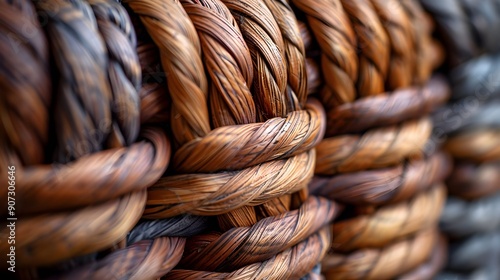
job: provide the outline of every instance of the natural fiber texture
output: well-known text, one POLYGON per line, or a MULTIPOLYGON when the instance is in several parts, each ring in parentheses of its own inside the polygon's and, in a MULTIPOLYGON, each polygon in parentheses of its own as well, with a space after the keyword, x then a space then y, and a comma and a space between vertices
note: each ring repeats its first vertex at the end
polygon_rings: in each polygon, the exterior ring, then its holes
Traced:
POLYGON ((469 131, 458 134, 452 137, 446 142, 445 147, 446 150, 457 159, 462 159, 471 160, 477 162, 485 162, 500 159, 500 130, 488 130, 482 129, 480 130, 469 131))
POLYGON ((365 131, 367 129, 395 124, 422 116, 433 111, 445 102, 449 96, 449 87, 442 77, 435 77, 426 83, 425 87, 411 87, 400 89, 390 93, 364 98, 351 103, 344 104, 335 108, 328 113, 327 117, 328 121, 326 135, 331 136, 348 133, 356 133, 365 131))
POLYGON ((435 184, 444 180, 450 172, 451 168, 451 160, 447 154, 442 153, 438 153, 425 160, 416 160, 393 167, 342 174, 332 177, 315 176, 309 187, 311 194, 319 195, 343 203, 359 205, 380 205, 404 201, 410 198, 416 194, 431 187, 435 184))
POLYGON ((139 241, 124 249, 111 253, 103 259, 95 263, 74 270, 67 274, 54 276, 52 279, 83 279, 128 279, 132 280, 157 279, 169 272, 178 262, 182 255, 185 239, 181 238, 170 238, 165 237, 152 240, 139 241))
POLYGON ((214 220, 208 217, 184 215, 182 216, 178 216, 168 219, 159 220, 143 221, 136 225, 130 232, 127 237, 127 244, 131 244, 143 240, 150 240, 155 238, 164 236, 175 237, 185 237, 197 235, 210 229, 214 220))
MULTIPOLYGON (((387 83, 389 87, 394 89, 398 88, 407 87, 413 82, 413 72, 415 68, 416 59, 415 55, 416 51, 413 44, 412 39, 413 32, 411 22, 402 5, 396 0, 370 0, 387 34, 390 45, 390 54, 391 56, 387 76, 387 83)), ((372 36, 367 36, 370 41, 372 36)))
POLYGON ((111 118, 112 92, 108 80, 106 52, 106 46, 99 32, 96 21, 89 4, 82 1, 67 2, 62 0, 36 1, 37 9, 48 17, 46 29, 50 38, 51 48, 55 50, 53 53, 58 72, 61 77, 57 86, 58 93, 55 105, 55 116, 57 141, 57 146, 55 158, 59 162, 65 163, 81 157, 101 150, 106 146, 106 142, 112 130, 111 118), (78 62, 72 63, 77 58, 78 62))
POLYGON ((244 206, 255 206, 277 197, 295 192, 305 187, 312 177, 315 157, 314 150, 291 158, 269 162, 232 172, 228 171, 217 173, 176 175, 162 178, 150 189, 147 203, 148 207, 145 211, 145 218, 160 218, 171 217, 184 213, 189 213, 197 215, 219 215, 244 206))
POLYGON ((449 54, 449 60, 454 65, 461 63, 483 52, 487 51, 492 52, 500 50, 500 46, 498 36, 498 29, 500 26, 499 14, 500 16, 500 5, 494 0, 481 1, 481 6, 473 1, 462 0, 458 1, 450 0, 442 1, 420 0, 426 10, 432 14, 444 43, 449 54))
MULTIPOLYGON (((2 0, 0 4, 0 61, 2 61, 0 87, 2 94, 0 94, 0 144, 4 147, 9 146, 19 159, 20 162, 27 165, 32 164, 42 163, 45 157, 44 148, 48 141, 49 105, 52 98, 48 48, 47 41, 36 18, 35 10, 30 1, 25 0, 11 1, 2 0), (30 67, 19 67, 23 65, 30 67)), ((6 163, 0 170, 6 170, 8 164, 13 163, 6 163)))
POLYGON ((450 246, 450 251, 448 263, 448 268, 459 271, 468 271, 482 267, 487 267, 492 265, 498 267, 498 262, 500 254, 500 231, 498 231, 485 234, 477 234, 458 243, 452 243, 450 246))
POLYGON ((284 44, 282 35, 279 26, 270 10, 266 5, 264 1, 250 0, 239 1, 229 0, 222 0, 235 18, 241 17, 246 19, 239 22, 239 26, 250 50, 254 66, 254 77, 253 84, 256 101, 256 105, 260 113, 259 120, 265 120, 275 117, 284 117, 287 112, 287 100, 290 100, 285 93, 287 85, 287 66, 284 59, 284 44))
MULTIPOLYGON (((39 266, 48 265, 74 256, 86 254, 104 249, 117 242, 122 240, 139 219, 142 213, 146 197, 145 190, 96 206, 91 206, 75 212, 67 212, 23 218, 16 223, 16 259, 19 266, 39 266)), ((4 226, 0 233, 0 237, 7 239, 10 230, 4 226)), ((3 241, 0 245, 0 250, 7 252, 9 245, 3 241)))
MULTIPOLYGON (((357 36, 358 45, 359 73, 357 84, 357 91, 359 96, 369 96, 379 94, 384 91, 384 86, 388 73, 391 46, 387 35, 374 8, 368 0, 356 0, 352 1, 342 0, 342 4, 348 17, 350 18, 353 29, 357 36)), ((403 12, 399 14, 393 13, 394 17, 403 16, 403 12)))
POLYGON ((402 162, 405 158, 412 157, 418 157, 422 154, 423 148, 431 133, 432 125, 428 118, 423 118, 416 121, 411 121, 400 125, 381 128, 371 130, 361 135, 350 135, 338 136, 324 139, 317 147, 317 157, 315 174, 324 175, 331 175, 339 173, 358 171, 368 169, 385 167, 402 162))
POLYGON ((298 279, 310 272, 313 268, 324 256, 329 249, 331 236, 328 228, 324 228, 318 232, 312 235, 300 243, 291 248, 284 251, 276 255, 264 262, 251 264, 235 271, 229 273, 217 272, 211 272, 187 270, 175 269, 165 276, 165 279, 204 279, 208 278, 213 279, 264 279, 268 278, 279 279, 298 279))
POLYGON ((415 269, 402 275, 397 278, 399 280, 411 280, 432 279, 436 276, 441 269, 445 266, 447 257, 447 243, 442 236, 434 248, 430 257, 426 262, 415 269))
POLYGON ((411 30, 413 47, 416 52, 416 61, 414 71, 414 84, 423 84, 427 82, 431 76, 435 68, 442 64, 444 57, 444 52, 440 44, 431 37, 434 27, 431 20, 423 10, 420 4, 414 0, 401 0, 400 3, 407 14, 412 25, 412 29, 411 30))
POLYGON ((432 189, 419 195, 407 201, 397 204, 385 206, 378 209, 373 213, 368 215, 360 215, 347 220, 335 222, 332 227, 332 236, 333 234, 332 249, 336 252, 344 252, 358 249, 379 248, 385 246, 393 241, 410 235, 424 229, 436 226, 445 200, 446 194, 444 186, 437 185, 432 189))
POLYGON ((309 26, 322 50, 321 65, 323 76, 328 77, 325 81, 326 85, 323 91, 322 103, 329 109, 335 105, 353 101, 356 97, 355 85, 358 79, 358 59, 356 53, 356 40, 353 29, 341 3, 340 0, 324 0, 320 1, 300 0, 296 0, 291 2, 306 14, 309 26))
POLYGON ((263 0, 276 20, 277 23, 283 37, 285 60, 287 68, 288 87, 286 90, 286 98, 288 110, 291 111, 299 110, 305 103, 307 96, 307 83, 304 83, 307 79, 306 63, 305 58, 305 47, 301 35, 299 26, 291 7, 286 0, 263 0))
POLYGON ((500 162, 485 163, 478 165, 471 163, 467 163, 463 163, 455 164, 453 171, 447 181, 448 190, 450 194, 463 199, 472 200, 491 195, 500 190, 500 162))
POLYGON ((318 102, 312 101, 307 105, 308 110, 292 112, 285 118, 273 118, 265 122, 246 125, 221 127, 213 130, 203 138, 195 139, 176 151, 173 164, 178 172, 210 172, 241 169, 248 166, 253 166, 273 160, 284 159, 306 152, 316 146, 324 134, 324 110, 318 102), (194 155, 204 155, 198 157, 194 155))
POLYGON ((299 209, 276 216, 264 218, 251 227, 234 228, 223 233, 214 233, 199 235, 189 240, 182 260, 179 267, 188 269, 212 271, 231 271, 253 263, 262 262, 283 251, 295 245, 328 224, 334 218, 338 211, 334 203, 322 198, 310 197, 299 209), (280 228, 279 234, 273 229, 280 228))
MULTIPOLYGON (((150 123, 161 119, 166 107, 161 105, 141 104, 141 99, 160 100, 153 87, 140 94, 141 68, 136 51, 136 36, 128 15, 120 4, 111 0, 70 1, 58 0, 35 1, 37 15, 29 2, 17 0, 1 3, 1 28, 8 26, 7 31, 17 43, 3 49, 2 54, 10 56, 2 60, 2 69, 11 68, 12 78, 1 82, 2 95, 1 138, 1 161, 16 166, 16 215, 22 217, 16 224, 16 252, 17 268, 32 271, 41 266, 50 266, 77 257, 108 249, 113 246, 120 248, 127 235, 142 215, 146 200, 146 188, 158 179, 166 170, 170 155, 170 144, 163 129, 151 127, 150 123), (158 117, 140 112, 140 109, 158 113, 158 117), (20 143, 31 149, 18 151, 20 143), (44 31, 35 23, 37 16, 44 31), (35 154, 30 147, 40 149, 35 154), (51 82, 55 83, 51 95, 51 82), (49 57, 53 60, 49 69, 49 57), (17 61, 17 66, 8 64, 17 61), (22 139, 16 134, 22 132, 22 139), (11 104, 6 109, 3 104, 11 104), (48 138, 49 133, 54 139, 48 138)), ((128 266, 123 262, 113 266, 116 271, 95 267, 78 271, 85 278, 105 272, 128 275, 126 271, 137 271, 138 267, 133 259, 128 259, 128 266), (124 270, 117 269, 120 264, 124 270)), ((161 266, 152 265, 151 259, 139 257, 152 277, 162 275, 161 266)), ((153 241, 155 250, 166 247, 158 242, 153 241)), ((180 244, 175 249, 180 257, 184 245, 180 244)), ((3 227, 0 236, 7 237, 9 232, 3 227)), ((174 265, 178 262, 173 258, 165 261, 174 265)), ((129 256, 127 250, 138 251, 128 247, 122 256, 129 256)), ((7 244, 1 243, 1 250, 6 250, 7 244)), ((6 186, 0 194, 6 197, 6 186)), ((105 265, 111 265, 110 261, 104 261, 105 265)), ((6 209, 1 212, 4 218, 6 209)), ((154 251, 143 251, 147 254, 154 251)))
MULTIPOLYGON (((165 170, 169 160, 170 145, 166 136, 160 129, 143 129, 142 135, 145 140, 128 147, 112 149, 92 154, 65 165, 48 165, 32 167, 28 167, 18 173, 18 178, 16 182, 16 196, 19 200, 19 214, 59 210, 101 202, 116 198, 127 193, 143 190, 158 179, 165 170)), ((6 194, 7 187, 1 192, 6 194)))
POLYGON ((459 237, 470 235, 474 233, 485 232, 493 230, 500 227, 500 205, 500 193, 495 194, 497 195, 487 197, 469 202, 453 197, 448 198, 448 199, 441 218, 441 229, 450 236, 459 237))
POLYGON ((390 245, 382 249, 367 249, 356 251, 348 255, 330 254, 325 257, 322 263, 322 268, 327 279, 390 279, 415 268, 429 257, 433 248, 438 240, 438 235, 435 229, 430 230, 426 230, 407 240, 403 240, 390 245))
POLYGON ((174 137, 178 143, 184 143, 207 134, 210 130, 207 102, 207 95, 208 87, 200 55, 200 43, 195 28, 180 4, 174 1, 135 1, 124 1, 139 17, 160 51, 163 69, 167 74, 169 91, 177 94, 171 94, 172 101, 171 122, 174 137))

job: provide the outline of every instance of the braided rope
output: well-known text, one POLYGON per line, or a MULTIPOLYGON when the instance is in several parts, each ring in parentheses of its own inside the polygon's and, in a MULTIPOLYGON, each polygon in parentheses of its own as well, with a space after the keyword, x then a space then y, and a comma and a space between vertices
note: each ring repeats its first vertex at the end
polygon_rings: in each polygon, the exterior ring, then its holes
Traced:
POLYGON ((0 85, 0 125, 0 134, 4 147, 8 145, 17 155, 23 164, 33 164, 42 163, 44 159, 44 148, 48 140, 49 107, 51 96, 51 85, 49 65, 49 56, 47 43, 40 26, 36 19, 35 11, 30 1, 21 0, 9 1, 0 1, 0 40, 1 44, 0 61, 2 61, 0 85), (22 65, 29 65, 29 67, 19 67, 22 65))
POLYGON ((387 83, 389 88, 394 89, 410 86, 413 81, 413 71, 415 70, 416 56, 416 51, 412 42, 412 28, 411 21, 398 0, 370 0, 388 36, 390 47, 390 59, 387 77, 387 83))
MULTIPOLYGON (((16 254, 19 268, 51 265, 60 261, 105 249, 124 240, 127 233, 139 219, 143 212, 146 199, 145 188, 163 174, 169 161, 170 145, 163 130, 145 127, 140 133, 145 141, 133 144, 139 134, 140 116, 140 97, 138 91, 141 79, 141 69, 135 50, 136 44, 134 32, 126 11, 117 2, 101 0, 82 1, 44 0, 35 3, 47 35, 51 37, 50 44, 56 70, 60 77, 54 80, 58 85, 58 92, 54 97, 54 118, 57 129, 56 160, 64 164, 41 165, 41 160, 26 159, 26 155, 20 154, 22 163, 17 161, 12 152, 1 151, 12 161, 8 164, 19 163, 16 179, 19 214, 24 218, 15 225, 18 238, 16 254), (72 209, 72 212, 52 212, 72 209), (114 148, 106 151, 100 151, 105 148, 114 148), (37 214, 32 217, 25 214, 37 214), (74 208, 88 206, 82 209, 74 208)), ((40 32, 30 37, 38 43, 31 48, 32 53, 43 58, 43 39, 40 32)), ((29 78, 34 81, 50 71, 40 70, 41 63, 34 61, 32 69, 41 71, 29 78)), ((32 115, 40 121, 39 128, 46 131, 46 117, 37 110, 32 115)), ((33 96, 27 98, 29 102, 39 102, 39 97, 33 96)), ((37 91, 43 92, 48 85, 40 84, 37 91)), ((26 15, 29 11, 26 5, 20 14, 26 15)), ((50 106, 47 99, 45 104, 39 105, 42 109, 50 106)), ((6 237, 9 231, 1 230, 0 235, 6 237)), ((21 28, 32 27, 27 20, 21 28)), ((11 3, 23 7, 24 3, 16 1, 11 3)), ((39 138, 45 143, 43 132, 39 138)), ((2 125, 7 120, 2 114, 2 125)), ((149 118, 143 118, 144 123, 149 122, 149 118)), ((30 127, 19 124, 24 129, 30 127)))
POLYGON ((287 100, 285 92, 287 84, 287 71, 284 56, 284 42, 277 22, 264 1, 252 0, 245 0, 241 1, 233 0, 222 0, 234 17, 240 19, 238 23, 244 38, 248 45, 254 66, 253 92, 259 114, 258 118, 261 122, 274 117, 284 117, 288 111, 287 108, 287 100))
POLYGON ((234 228, 221 234, 214 233, 197 236, 189 240, 182 260, 179 267, 196 270, 217 271, 231 271, 255 263, 264 261, 279 253, 297 244, 329 223, 337 213, 337 209, 334 203, 322 198, 310 197, 299 209, 263 219, 250 227, 244 227, 234 228), (205 243, 201 249, 195 245, 201 242, 205 243), (279 234, 276 234, 275 228, 280 228, 279 234), (322 213, 321 217, 317 213, 322 213))
POLYGON ((124 249, 114 252, 98 262, 85 266, 79 268, 63 275, 58 275, 53 279, 83 279, 132 279, 136 280, 149 279, 157 279, 171 270, 181 259, 185 241, 183 238, 168 238, 165 237, 152 240, 139 241, 124 249))
POLYGON ((177 175, 162 178, 149 189, 148 194, 147 208, 144 214, 146 218, 153 219, 170 217, 184 213, 189 213, 197 215, 219 215, 244 206, 255 206, 285 194, 290 194, 304 188, 312 178, 315 158, 315 152, 313 150, 293 157, 281 160, 277 160, 232 172, 208 173, 177 175))
POLYGON ((454 158, 470 160, 476 162, 483 162, 494 161, 500 159, 500 130, 486 130, 465 131, 448 139, 444 147, 454 158))
POLYGON ((307 83, 303 82, 307 80, 305 58, 305 48, 294 12, 286 0, 263 0, 276 20, 276 21, 283 37, 284 49, 284 56, 287 67, 287 79, 289 88, 286 91, 286 96, 288 112, 298 110, 305 105, 307 97, 307 83))
MULTIPOLYGON (((146 191, 140 191, 96 206, 92 206, 73 212, 63 212, 24 218, 16 222, 16 259, 18 267, 32 267, 48 265, 78 255, 82 255, 102 250, 123 239, 128 231, 134 226, 141 216, 146 198, 146 191)), ((9 229, 4 226, 0 233, 0 237, 8 239, 9 229)), ((8 246, 7 242, 1 242, 0 250, 7 252, 8 246)), ((2 263, 6 263, 3 256, 2 263)))
POLYGON ((414 83, 419 84, 425 83, 432 74, 434 69, 442 64, 444 57, 444 51, 439 43, 430 36, 433 31, 433 26, 431 18, 425 13, 418 1, 412 0, 400 0, 401 5, 407 14, 412 25, 412 29, 410 31, 412 35, 412 41, 416 54, 416 60, 414 74, 415 72, 414 83))
POLYGON ((163 70, 167 73, 168 87, 172 97, 171 126, 176 142, 181 144, 205 135, 210 131, 207 100, 208 87, 201 57, 201 48, 199 38, 191 21, 179 2, 171 0, 167 1, 155 0, 151 1, 137 0, 126 0, 125 3, 138 15, 149 34, 159 48, 163 70))
POLYGON ((331 136, 349 133, 356 133, 364 131, 371 128, 392 125, 428 114, 433 111, 445 102, 449 95, 449 87, 442 77, 435 77, 430 80, 422 87, 411 87, 397 90, 391 93, 361 99, 351 103, 344 104, 328 112, 327 119, 328 121, 326 135, 331 136))
POLYGON ((267 162, 273 160, 278 160, 301 154, 313 148, 321 139, 324 134, 324 112, 319 102, 309 102, 306 110, 289 113, 286 118, 276 118, 270 119, 265 122, 238 126, 231 126, 223 127, 213 130, 203 138, 193 140, 176 151, 173 164, 179 172, 211 172, 225 170, 235 170, 267 162), (237 137, 239 141, 233 141, 237 137), (195 156, 203 154, 203 157, 195 156))
POLYGON ((362 215, 343 221, 339 221, 333 224, 332 230, 333 239, 332 244, 332 250, 344 252, 358 249, 373 248, 378 248, 386 245, 393 241, 415 233, 426 228, 436 227, 445 201, 446 193, 444 186, 437 185, 432 189, 416 196, 408 201, 397 204, 385 206, 378 209, 373 213, 369 215, 362 215))
POLYGON ((52 49, 57 51, 52 52, 58 72, 61 77, 58 82, 55 106, 55 122, 57 127, 62 127, 56 131, 58 143, 55 156, 57 161, 64 163, 101 150, 105 147, 105 143, 111 131, 111 109, 112 93, 107 78, 106 47, 98 31, 96 20, 89 5, 79 0, 69 2, 61 0, 45 0, 35 2, 40 13, 47 16, 48 20, 46 27, 47 35, 51 38, 50 43, 52 49))
POLYGON ((441 237, 434 248, 430 257, 427 262, 423 264, 415 269, 402 275, 397 278, 399 280, 411 280, 432 279, 443 269, 446 264, 447 254, 447 242, 441 237))
POLYGON ((140 115, 140 99, 137 91, 140 87, 141 75, 141 71, 137 55, 135 50, 136 46, 136 40, 135 33, 127 13, 123 7, 115 2, 106 0, 89 0, 91 6, 97 22, 97 26, 107 48, 109 57, 108 76, 110 86, 113 96, 112 110, 113 118, 111 141, 117 142, 117 144, 109 146, 122 146, 132 144, 136 139, 139 133, 140 115))
POLYGON ((19 171, 16 183, 16 197, 18 198, 19 214, 38 213, 42 211, 52 211, 87 205, 112 199, 128 193, 142 190, 155 182, 164 172, 169 161, 170 146, 165 134, 160 129, 145 129, 142 133, 148 141, 139 142, 129 147, 107 150, 84 157, 67 165, 54 165, 27 167, 19 171))
POLYGON ((260 263, 256 263, 246 266, 235 271, 226 273, 222 272, 211 272, 175 269, 164 277, 168 279, 203 279, 208 278, 225 279, 299 279, 306 274, 323 258, 327 251, 330 243, 330 234, 328 228, 324 228, 309 237, 300 243, 291 248, 284 251, 274 256, 270 259, 260 263))
POLYGON ((410 239, 400 241, 390 245, 382 249, 367 249, 356 251, 348 255, 329 254, 323 259, 322 266, 326 279, 389 279, 412 270, 422 263, 429 257, 438 238, 436 229, 422 231, 410 239))
POLYGON ((207 0, 200 1, 182 0, 182 4, 198 33, 205 61, 205 69, 211 78, 210 93, 211 116, 214 127, 218 127, 237 124, 253 123, 256 119, 255 105, 250 90, 254 75, 250 53, 237 24, 227 7, 221 1, 207 0))
POLYGON ((318 154, 315 173, 323 175, 332 175, 338 173, 350 172, 373 168, 379 168, 388 166, 402 162, 405 158, 420 155, 431 133, 432 127, 431 121, 427 118, 423 118, 415 121, 410 121, 398 126, 386 127, 371 130, 362 135, 343 135, 324 139, 316 148, 318 154))
POLYGON ((310 184, 309 189, 312 194, 322 196, 343 203, 359 205, 381 205, 404 201, 412 197, 416 194, 427 189, 446 178, 450 172, 452 163, 450 157, 443 153, 438 153, 425 160, 416 160, 412 161, 407 164, 394 167, 376 170, 371 170, 342 174, 331 177, 316 176, 310 184))
POLYGON ((358 41, 358 48, 360 52, 358 55, 359 61, 359 79, 357 83, 358 96, 369 96, 379 94, 384 92, 384 86, 389 65, 390 53, 390 47, 389 40, 380 20, 374 10, 374 8, 368 0, 341 0, 342 4, 351 21, 354 30, 357 35, 358 41))
POLYGON ((321 49, 321 67, 326 85, 321 94, 322 104, 328 109, 340 104, 351 102, 356 98, 355 86, 358 79, 358 59, 355 51, 357 43, 354 31, 345 12, 340 0, 293 0, 292 3, 297 6, 300 10, 306 14, 308 23, 321 49))
POLYGON ((450 194, 468 200, 472 200, 491 195, 500 190, 500 164, 496 161, 491 163, 484 163, 480 165, 469 163, 464 163, 456 164, 453 171, 447 181, 448 190, 450 194))

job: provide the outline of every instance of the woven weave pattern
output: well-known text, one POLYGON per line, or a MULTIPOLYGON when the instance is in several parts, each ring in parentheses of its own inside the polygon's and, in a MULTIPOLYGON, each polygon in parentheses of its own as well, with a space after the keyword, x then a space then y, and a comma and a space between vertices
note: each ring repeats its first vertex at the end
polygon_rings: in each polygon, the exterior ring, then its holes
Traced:
POLYGON ((452 98, 447 106, 439 110, 434 117, 436 124, 436 134, 443 137, 444 148, 450 153, 456 163, 451 175, 447 182, 450 195, 441 219, 441 228, 450 238, 450 246, 447 270, 441 274, 439 279, 498 279, 500 275, 498 268, 500 263, 500 253, 498 236, 500 216, 498 206, 500 191, 498 181, 500 154, 498 149, 499 123, 500 112, 498 102, 500 91, 500 84, 497 79, 500 66, 498 31, 500 10, 500 2, 495 0, 483 1, 478 6, 471 1, 436 1, 420 0, 436 23, 439 38, 448 50, 448 55, 446 71, 452 86, 452 98))
POLYGON ((432 26, 417 1, 339 0, 309 1, 305 0, 291 1, 298 9, 298 18, 304 20, 306 26, 301 33, 305 41, 312 41, 306 48, 306 53, 321 69, 323 85, 317 92, 326 111, 327 120, 326 137, 318 144, 315 177, 310 185, 310 192, 345 204, 341 219, 332 223, 332 249, 322 262, 322 269, 326 279, 382 279, 422 277, 432 278, 443 265, 444 249, 434 253, 433 248, 442 243, 436 230, 446 192, 442 182, 451 170, 451 160, 443 153, 427 153, 433 125, 428 115, 445 102, 449 96, 449 89, 442 77, 431 77, 431 71, 442 62, 442 48, 431 38, 432 26), (432 257, 436 265, 428 265, 432 257))

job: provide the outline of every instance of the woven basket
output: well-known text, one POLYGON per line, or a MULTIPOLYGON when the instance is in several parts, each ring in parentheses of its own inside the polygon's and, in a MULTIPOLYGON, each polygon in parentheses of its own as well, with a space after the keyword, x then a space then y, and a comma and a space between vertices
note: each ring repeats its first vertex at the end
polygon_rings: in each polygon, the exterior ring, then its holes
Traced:
POLYGON ((438 1, 420 0, 436 23, 438 36, 447 50, 447 64, 445 69, 452 85, 452 96, 449 104, 438 111, 434 117, 436 125, 435 133, 440 139, 445 149, 454 157, 455 167, 447 181, 450 195, 441 220, 441 228, 451 239, 447 271, 443 272, 439 279, 498 279, 500 275, 498 268, 500 264, 500 249, 498 241, 500 225, 499 193, 500 155, 499 143, 500 129, 500 85, 498 78, 500 71, 500 44, 498 38, 498 29, 500 25, 500 2, 495 0, 482 1, 475 4, 470 1, 438 1))
MULTIPOLYGON (((60 279, 187 279, 210 278, 241 279, 319 279, 320 262, 330 247, 331 235, 329 224, 338 213, 338 205, 327 199, 309 195, 307 186, 313 176, 316 159, 315 147, 325 135, 326 117, 322 105, 309 95, 319 85, 314 83, 314 65, 307 65, 301 29, 293 11, 285 0, 128 0, 121 3, 111 0, 0 1, 2 35, 15 39, 2 41, 1 112, 1 171, 9 165, 16 165, 17 234, 16 253, 18 276, 25 279, 49 278, 60 279)), ((5 241, 9 233, 3 226, 0 236, 5 241)), ((0 251, 7 251, 8 245, 2 241, 0 251)), ((6 196, 7 186, 2 185, 1 196, 6 196)))
POLYGON ((322 86, 318 86, 317 92, 326 111, 327 120, 326 137, 318 144, 315 177, 310 186, 310 192, 344 204, 345 209, 339 221, 334 222, 332 229, 332 248, 321 264, 326 279, 414 279, 420 277, 432 278, 444 263, 443 249, 439 252, 433 252, 433 248, 442 247, 437 228, 439 216, 444 203, 445 189, 442 183, 451 170, 451 159, 443 153, 427 153, 433 125, 428 116, 448 99, 449 89, 443 78, 430 76, 433 69, 441 63, 442 54, 439 45, 431 39, 432 25, 416 1, 342 0, 317 1, 294 0, 298 19, 304 22, 302 32, 310 64, 317 64, 309 69, 321 68, 322 86), (428 265, 434 259, 435 265, 428 265))

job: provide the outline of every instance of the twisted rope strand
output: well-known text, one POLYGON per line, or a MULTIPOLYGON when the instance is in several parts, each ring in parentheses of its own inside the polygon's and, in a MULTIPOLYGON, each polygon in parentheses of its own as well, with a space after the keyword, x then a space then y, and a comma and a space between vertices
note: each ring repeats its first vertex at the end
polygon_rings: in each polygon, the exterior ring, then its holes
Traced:
POLYGON ((334 203, 322 198, 310 197, 299 209, 263 219, 250 227, 244 227, 234 228, 218 236, 214 234, 197 236, 189 240, 188 243, 204 242, 205 246, 192 251, 187 250, 181 262, 180 267, 196 270, 217 271, 229 271, 266 260, 279 253, 297 244, 329 223, 337 213, 337 209, 334 203), (278 236, 273 229, 282 228, 278 236))
POLYGON ((58 275, 52 279, 66 279, 70 280, 77 279, 128 279, 134 280, 156 279, 166 274, 178 263, 181 258, 185 242, 185 238, 175 238, 164 237, 151 240, 146 240, 140 241, 122 250, 116 251, 97 262, 80 268, 63 275, 58 275))
MULTIPOLYGON (((126 195, 121 198, 109 201, 103 204, 93 206, 74 212, 63 212, 24 218, 16 223, 16 260, 19 267, 35 267, 49 265, 76 256, 95 252, 109 247, 124 238, 129 230, 137 223, 143 210, 146 198, 146 191, 126 195)), ((9 230, 6 226, 0 232, 0 237, 5 238, 9 237, 9 230)), ((0 245, 0 250, 7 251, 8 243, 3 241, 0 245)), ((3 258, 1 263, 6 263, 3 258)))
POLYGON ((91 153, 102 150, 111 130, 111 103, 112 99, 110 87, 107 77, 108 69, 105 45, 97 29, 97 23, 90 7, 87 3, 80 0, 69 2, 62 0, 44 0, 35 2, 40 14, 47 16, 47 24, 45 28, 49 37, 52 51, 60 77, 58 83, 55 107, 55 118, 56 126, 60 128, 56 130, 57 144, 55 159, 59 162, 65 163, 91 153))
POLYGON ((142 132, 147 141, 137 143, 127 148, 112 149, 89 155, 67 165, 52 165, 28 167, 19 172, 16 182, 16 196, 18 199, 19 215, 66 209, 88 205, 109 200, 131 192, 142 190, 155 182, 164 172, 168 163, 170 151, 170 145, 164 132, 159 129, 147 129, 142 132))
POLYGON ((387 84, 389 89, 395 89, 410 86, 413 78, 413 70, 415 69, 416 57, 414 56, 416 52, 413 48, 412 39, 412 28, 410 20, 398 0, 370 0, 388 36, 391 54, 387 76, 387 84))
POLYGON ((359 96, 367 96, 379 94, 383 92, 389 65, 390 53, 391 49, 389 40, 380 20, 375 12, 374 8, 368 0, 341 0, 342 4, 350 20, 358 39, 359 61, 359 78, 357 82, 357 90, 359 96))
POLYGON ((344 252, 359 249, 371 248, 384 246, 393 241, 430 227, 436 227, 445 201, 446 193, 444 186, 440 185, 435 185, 433 189, 418 195, 407 201, 397 204, 382 207, 377 209, 375 213, 368 215, 363 215, 347 220, 334 223, 332 227, 332 250, 344 252))
POLYGON ((170 217, 184 213, 189 213, 197 215, 219 215, 244 206, 255 206, 282 195, 292 193, 304 188, 313 176, 315 156, 315 150, 286 159, 272 161, 237 171, 229 172, 178 175, 162 178, 148 190, 147 208, 144 214, 145 218, 153 219, 170 217))
POLYGON ((0 1, 0 59, 2 63, 0 67, 0 119, 0 135, 4 141, 3 145, 8 145, 17 154, 24 165, 38 164, 44 162, 44 148, 48 141, 49 107, 51 100, 51 86, 48 45, 42 30, 36 19, 35 11, 31 1, 22 0, 8 1, 0 1), (29 65, 29 67, 19 67, 23 65, 29 65))
POLYGON ((315 173, 323 175, 331 175, 339 173, 358 171, 366 169, 386 167, 392 165, 402 162, 406 158, 420 155, 431 133, 432 125, 429 118, 423 118, 419 120, 410 121, 398 126, 386 127, 371 130, 360 136, 356 135, 345 135, 324 139, 316 148, 318 154, 315 173))
POLYGON ((422 87, 409 87, 385 94, 359 99, 352 103, 346 103, 328 112, 327 119, 328 121, 326 135, 333 136, 348 133, 359 133, 371 128, 392 125, 428 114, 445 103, 450 94, 450 89, 443 77, 437 76, 431 79, 422 87))
POLYGON ((287 67, 287 80, 289 88, 286 91, 287 104, 288 112, 299 110, 305 105, 307 97, 307 74, 305 62, 305 49, 295 14, 286 0, 264 0, 265 4, 268 6, 276 21, 283 37, 285 62, 287 67))
POLYGON ((273 15, 263 1, 257 0, 222 0, 235 18, 239 26, 244 38, 248 45, 254 66, 254 74, 253 89, 254 97, 258 110, 258 120, 263 121, 275 117, 284 117, 288 111, 285 92, 287 84, 287 72, 284 54, 284 44, 280 30, 273 15))
POLYGON ((140 67, 136 50, 136 37, 126 10, 119 4, 110 0, 90 0, 89 2, 96 18, 98 28, 106 46, 108 51, 109 60, 108 77, 113 97, 112 111, 113 115, 112 134, 112 141, 119 143, 111 146, 123 146, 132 144, 136 139, 139 133, 140 115, 140 100, 137 91, 140 87, 141 75, 140 67))
POLYGON ((165 279, 204 279, 208 278, 217 279, 235 279, 239 280, 248 279, 289 279, 293 280, 298 279, 308 273, 323 257, 327 252, 331 237, 328 229, 325 228, 312 235, 297 245, 274 256, 270 259, 264 262, 251 264, 230 273, 212 272, 198 271, 175 269, 165 276, 165 279))
POLYGON ((363 205, 369 204, 374 205, 380 205, 400 202, 409 199, 415 194, 425 190, 431 187, 435 184, 445 179, 451 171, 452 164, 451 159, 447 154, 442 153, 438 153, 425 160, 416 160, 412 161, 407 164, 394 167, 376 170, 371 170, 342 174, 331 177, 316 176, 311 183, 309 187, 311 194, 327 197, 332 200, 348 204, 363 205))
POLYGON ((163 69, 167 74, 168 86, 172 102, 172 110, 171 127, 177 143, 182 144, 207 134, 210 130, 207 96, 208 87, 201 57, 201 48, 198 36, 193 24, 179 2, 172 0, 165 1, 161 0, 126 0, 125 2, 139 17, 153 40, 160 50, 163 69))
POLYGON ((446 143, 444 148, 457 159, 464 159, 476 162, 485 162, 494 161, 500 159, 500 130, 496 130, 480 129, 481 130, 466 131, 450 138, 446 143))
POLYGON ((438 234, 436 229, 429 229, 419 233, 411 238, 397 242, 382 249, 367 249, 356 251, 348 255, 330 254, 323 259, 322 268, 327 279, 390 279, 415 268, 428 258, 438 238, 438 234))
POLYGON ((330 109, 336 105, 351 102, 356 98, 355 85, 358 79, 358 58, 356 52, 356 36, 342 5, 339 0, 292 0, 293 4, 306 14, 308 23, 322 51, 321 58, 321 66, 326 85, 322 92, 321 96, 322 102, 327 109, 330 109))
POLYGON ((256 112, 254 101, 250 90, 253 80, 253 67, 249 50, 236 22, 229 10, 223 3, 217 0, 182 0, 181 2, 199 35, 206 69, 211 78, 210 91, 210 100, 212 121, 214 128, 230 125, 252 123, 256 121, 256 112))
POLYGON ((225 170, 236 170, 252 166, 273 160, 277 160, 297 155, 306 152, 314 147, 322 138, 324 134, 324 111, 319 103, 313 100, 307 104, 307 110, 292 112, 285 118, 276 118, 270 119, 265 122, 238 126, 228 126, 219 128, 212 131, 203 138, 193 140, 177 150, 174 159, 174 165, 179 172, 211 172, 225 170), (238 141, 233 140, 237 137, 238 141))

